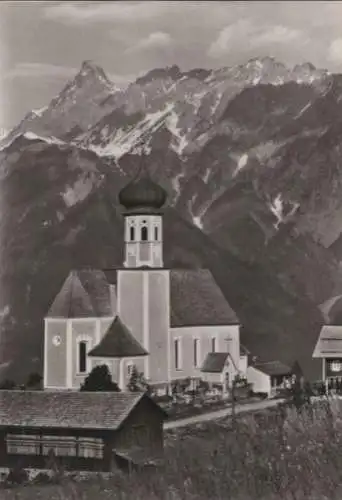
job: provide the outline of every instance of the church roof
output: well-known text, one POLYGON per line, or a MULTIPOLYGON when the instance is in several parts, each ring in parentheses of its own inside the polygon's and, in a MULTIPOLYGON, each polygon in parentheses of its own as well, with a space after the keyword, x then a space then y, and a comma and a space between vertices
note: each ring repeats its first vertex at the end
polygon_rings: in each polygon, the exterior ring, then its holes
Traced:
POLYGON ((89 353, 88 356, 101 357, 118 358, 144 356, 148 354, 148 353, 135 338, 128 328, 123 323, 118 316, 117 316, 111 324, 99 344, 94 347, 89 353))
POLYGON ((171 269, 170 274, 170 319, 171 327, 202 326, 239 324, 239 321, 235 313, 228 303, 221 290, 214 279, 210 271, 206 269, 171 269))
MULTIPOLYGON (((170 269, 170 327, 203 326, 214 326, 239 324, 239 320, 208 269, 170 269)), ((72 271, 66 280, 48 312, 47 317, 63 318, 88 317, 103 317, 114 316, 113 309, 111 302, 110 286, 117 283, 117 269, 109 269, 104 271, 100 270, 90 270, 72 271)))
MULTIPOLYGON (((142 398, 148 398, 144 393, 116 392, 93 392, 71 391, 11 391, 5 390, 0 392, 0 426, 20 426, 44 428, 64 428, 105 429, 116 430, 130 414, 142 398)), ((153 405, 164 413, 159 406, 150 400, 153 405)))
POLYGON ((209 352, 206 357, 201 368, 201 372, 210 373, 221 373, 223 369, 229 354, 228 352, 209 352))
POLYGON ((71 271, 51 306, 46 317, 61 318, 97 317, 112 316, 112 308, 110 291, 110 287, 104 272, 100 270, 79 270, 75 271, 71 271))

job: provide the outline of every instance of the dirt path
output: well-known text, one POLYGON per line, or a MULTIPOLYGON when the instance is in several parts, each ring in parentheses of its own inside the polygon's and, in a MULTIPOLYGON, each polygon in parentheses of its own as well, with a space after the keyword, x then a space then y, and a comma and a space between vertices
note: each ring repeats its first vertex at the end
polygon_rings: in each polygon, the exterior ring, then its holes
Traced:
MULTIPOLYGON (((204 414, 198 415, 164 423, 164 430, 171 429, 216 419, 231 415, 232 411, 232 407, 228 407, 223 409, 210 412, 204 414)), ((265 409, 275 406, 281 402, 281 400, 263 400, 263 401, 244 404, 244 405, 236 405, 236 414, 265 409)))

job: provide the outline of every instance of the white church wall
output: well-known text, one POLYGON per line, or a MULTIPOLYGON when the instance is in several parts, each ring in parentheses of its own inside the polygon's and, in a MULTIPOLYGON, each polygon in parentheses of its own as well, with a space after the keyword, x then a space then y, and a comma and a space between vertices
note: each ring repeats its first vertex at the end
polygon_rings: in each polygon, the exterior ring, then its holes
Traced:
POLYGON ((81 319, 69 319, 72 339, 71 375, 71 387, 76 389, 80 387, 86 377, 90 372, 94 366, 92 357, 87 358, 87 369, 85 373, 80 373, 79 368, 79 360, 78 356, 79 348, 79 342, 85 341, 87 344, 87 353, 97 344, 97 324, 96 318, 83 318, 81 319))
POLYGON ((138 368, 151 383, 168 382, 168 351, 169 297, 169 271, 160 269, 140 270, 118 270, 118 314, 120 318, 149 354, 138 362, 138 368))
POLYGON ((128 270, 119 270, 117 274, 117 292, 118 300, 117 305, 118 315, 123 323, 129 328, 136 339, 145 347, 144 342, 143 324, 144 318, 144 309, 143 294, 144 290, 143 275, 143 271, 138 269, 128 270))
POLYGON ((215 352, 229 352, 233 360, 230 376, 232 377, 239 369, 240 356, 239 329, 239 325, 228 325, 226 326, 201 326, 174 328, 170 329, 171 335, 170 357, 171 363, 171 376, 172 380, 182 378, 190 377, 194 378, 199 377, 204 379, 203 373, 199 370, 207 354, 212 351, 215 342, 215 352), (180 367, 177 371, 175 364, 175 340, 179 339, 182 362, 180 367), (197 366, 195 366, 195 339, 198 339, 197 347, 198 351, 197 358, 197 366), (214 343, 212 339, 215 339, 214 343))
POLYGON ((67 321, 62 319, 45 319, 44 324, 44 374, 43 378, 44 388, 49 389, 62 389, 66 387, 67 383, 66 377, 67 371, 67 321))
POLYGON ((168 382, 169 366, 169 349, 168 345, 169 325, 169 292, 170 284, 169 271, 165 270, 153 270, 145 272, 145 285, 147 289, 147 298, 145 303, 147 315, 145 318, 145 327, 147 331, 146 337, 148 341, 146 348, 149 354, 146 364, 148 371, 146 375, 155 383, 168 382))

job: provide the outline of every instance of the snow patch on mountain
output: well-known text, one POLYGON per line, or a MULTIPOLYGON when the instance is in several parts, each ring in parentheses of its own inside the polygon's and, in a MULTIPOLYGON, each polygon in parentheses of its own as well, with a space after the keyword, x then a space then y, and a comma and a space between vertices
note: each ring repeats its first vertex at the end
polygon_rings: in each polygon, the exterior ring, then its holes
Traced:
POLYGON ((0 320, 3 319, 10 314, 10 307, 9 305, 5 305, 3 309, 0 312, 0 320))
POLYGON ((5 139, 9 132, 9 131, 4 128, 0 128, 0 141, 4 139, 5 139))
POLYGON ((271 211, 274 215, 276 217, 277 221, 274 225, 275 228, 278 229, 280 223, 283 222, 284 217, 283 212, 283 200, 281 194, 279 193, 274 200, 273 199, 269 205, 271 211))
POLYGON ((218 92, 216 96, 215 102, 211 105, 210 111, 212 115, 215 113, 221 102, 222 97, 223 93, 222 92, 218 92))
POLYGON ((13 144, 14 141, 20 137, 24 137, 26 139, 34 141, 37 140, 44 142, 47 144, 65 145, 65 142, 60 140, 53 136, 47 137, 45 137, 41 136, 29 131, 28 131, 24 133, 19 133, 14 135, 7 138, 9 140, 6 140, 6 136, 3 140, 0 145, 0 151, 4 150, 5 149, 13 144))
POLYGON ((310 102, 306 104, 299 112, 294 118, 294 119, 298 119, 299 117, 303 115, 303 113, 313 104, 310 102))
POLYGON ((181 129, 178 125, 179 121, 179 117, 173 109, 166 120, 166 126, 176 140, 174 144, 171 144, 171 148, 180 155, 184 152, 183 151, 188 144, 188 140, 187 140, 186 136, 181 133, 181 129))
POLYGON ((193 224, 203 231, 204 227, 202 220, 203 222, 203 217, 205 214, 207 209, 210 202, 209 202, 202 206, 200 212, 195 215, 193 211, 193 206, 197 198, 198 194, 199 193, 194 193, 190 200, 188 200, 188 210, 192 220, 193 224))
POLYGON ((44 112, 48 109, 48 106, 44 106, 38 109, 33 109, 32 112, 33 113, 37 116, 40 117, 42 116, 44 112))
POLYGON ((94 186, 94 178, 88 177, 83 177, 79 179, 75 182, 73 186, 68 186, 66 190, 60 195, 62 196, 66 206, 69 208, 73 206, 79 202, 84 200, 88 196, 92 190, 94 186))
POLYGON ((211 168, 209 166, 206 170, 206 171, 203 176, 203 180, 206 184, 208 183, 211 172, 211 168))
POLYGON ((295 202, 287 201, 285 203, 280 192, 269 204, 271 211, 277 220, 274 225, 275 228, 278 229, 280 224, 288 221, 297 211, 299 207, 299 203, 295 202))
POLYGON ((177 194, 176 198, 176 202, 179 196, 181 191, 180 188, 180 182, 183 177, 185 177, 185 173, 183 172, 181 172, 176 175, 176 176, 172 178, 172 186, 176 193, 177 194))
POLYGON ((233 174, 233 177, 235 177, 239 172, 241 170, 247 165, 248 161, 248 155, 247 153, 243 153, 245 154, 241 155, 237 163, 237 166, 233 174))
POLYGON ((170 114, 173 108, 173 104, 168 103, 164 109, 155 112, 149 113, 135 126, 127 130, 121 128, 117 130, 113 140, 105 146, 94 146, 90 145, 89 148, 99 156, 106 157, 114 157, 118 159, 143 142, 147 142, 155 132, 165 124, 166 117, 170 114))
POLYGON ((28 131, 23 134, 23 135, 26 139, 33 140, 40 140, 45 142, 49 144, 54 144, 61 145, 65 144, 65 142, 53 136, 47 137, 45 137, 41 136, 29 131, 28 131))

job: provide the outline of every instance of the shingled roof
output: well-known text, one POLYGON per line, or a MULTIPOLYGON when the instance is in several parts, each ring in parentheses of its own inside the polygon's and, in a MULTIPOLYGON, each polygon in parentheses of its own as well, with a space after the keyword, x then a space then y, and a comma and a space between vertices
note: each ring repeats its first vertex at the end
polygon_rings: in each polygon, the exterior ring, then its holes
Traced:
POLYGON ((288 366, 281 362, 277 360, 268 362, 261 363, 257 363, 253 365, 253 367, 270 376, 276 376, 289 375, 292 373, 292 369, 288 366))
POLYGON ((313 358, 327 358, 342 357, 342 326, 334 325, 324 325, 321 330, 320 335, 314 350, 313 354, 313 358))
POLYGON ((220 325, 239 324, 239 321, 235 313, 228 303, 221 290, 214 279, 210 271, 206 269, 171 269, 170 274, 170 319, 171 327, 220 325))
POLYGON ((47 317, 62 318, 97 317, 107 317, 113 315, 111 301, 110 286, 103 271, 99 270, 80 270, 78 271, 71 271, 55 299, 48 312, 47 317))
MULTIPOLYGON (((197 326, 213 326, 239 324, 239 320, 208 269, 170 269, 170 327, 197 326)), ((117 269, 110 269, 105 271, 97 270, 90 270, 72 271, 69 275, 55 299, 46 317, 65 318, 114 316, 111 301, 110 287, 117 284, 117 269)))
POLYGON ((201 368, 201 372, 210 373, 221 373, 223 369, 229 354, 228 352, 209 352, 206 357, 201 368))
MULTIPOLYGON (((0 426, 10 426, 50 428, 65 428, 100 429, 117 430, 143 397, 149 398, 144 393, 102 392, 62 391, 51 392, 45 391, 6 391, 0 391, 0 426)), ((164 413, 162 409, 151 400, 154 405, 164 413)))
POLYGON ((128 328, 122 322, 118 316, 117 316, 111 324, 99 344, 94 347, 88 354, 90 356, 103 358, 104 357, 116 358, 146 356, 148 353, 135 338, 128 328))

